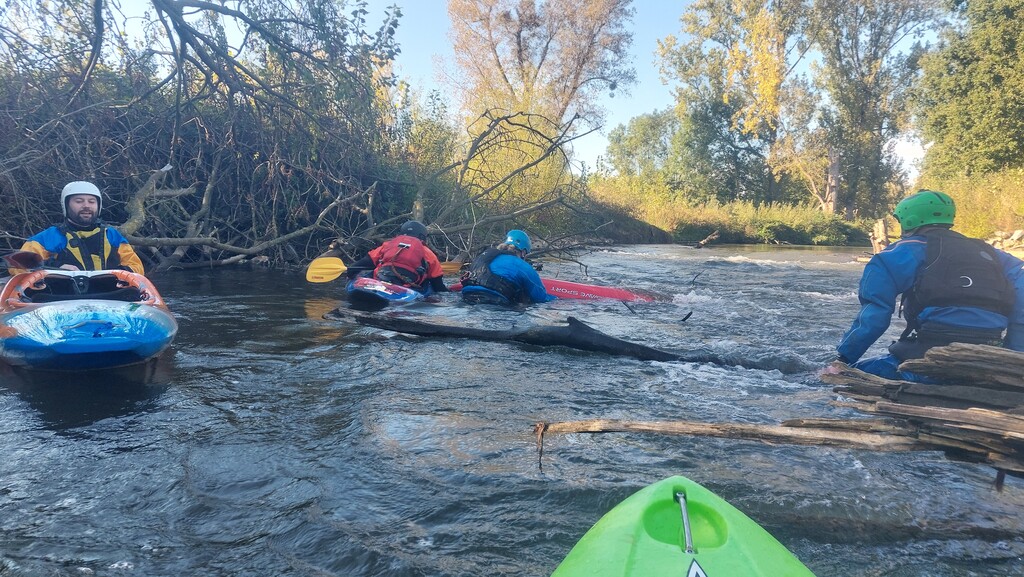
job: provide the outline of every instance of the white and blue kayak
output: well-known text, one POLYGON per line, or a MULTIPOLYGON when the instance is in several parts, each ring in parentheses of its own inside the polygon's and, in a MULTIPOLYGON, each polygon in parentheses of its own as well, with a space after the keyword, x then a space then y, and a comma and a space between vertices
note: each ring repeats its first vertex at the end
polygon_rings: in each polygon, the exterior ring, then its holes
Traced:
POLYGON ((82 271, 52 270, 35 270, 13 276, 0 291, 0 360, 12 366, 31 369, 72 371, 108 369, 141 363, 157 356, 167 348, 175 337, 178 326, 160 294, 145 276, 122 270, 82 271))
POLYGON ((421 300, 427 295, 423 293, 407 287, 378 280, 371 277, 359 277, 349 282, 346 288, 350 302, 357 307, 382 308, 391 305, 407 304, 421 300))

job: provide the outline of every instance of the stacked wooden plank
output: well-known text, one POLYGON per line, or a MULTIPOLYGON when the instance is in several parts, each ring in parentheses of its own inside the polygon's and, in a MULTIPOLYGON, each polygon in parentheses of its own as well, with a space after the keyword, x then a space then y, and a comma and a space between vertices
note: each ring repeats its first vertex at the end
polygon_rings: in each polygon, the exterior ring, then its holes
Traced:
POLYGON ((953 344, 929 350, 924 358, 902 363, 901 369, 932 377, 943 384, 925 384, 885 380, 837 363, 838 374, 824 374, 821 378, 845 398, 839 403, 863 412, 891 419, 906 433, 923 443, 944 450, 950 458, 987 463, 1002 471, 1024 476, 1024 353, 983 345, 953 344))

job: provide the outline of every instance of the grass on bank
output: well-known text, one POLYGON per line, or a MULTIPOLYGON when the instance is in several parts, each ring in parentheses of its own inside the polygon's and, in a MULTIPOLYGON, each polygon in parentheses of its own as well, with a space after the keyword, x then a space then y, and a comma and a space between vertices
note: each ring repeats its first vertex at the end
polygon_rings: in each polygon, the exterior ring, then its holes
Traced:
POLYGON ((1024 169, 1008 169, 997 172, 979 175, 939 179, 924 177, 921 182, 921 187, 945 192, 953 198, 957 206, 957 215, 954 229, 966 235, 978 238, 989 238, 997 231, 1010 232, 1024 228, 1024 169))
MULTIPOLYGON (((874 223, 873 219, 848 222, 834 215, 826 215, 812 205, 757 205, 745 201, 696 203, 675 199, 665 186, 636 179, 612 179, 592 181, 591 195, 600 202, 617 208, 635 219, 672 233, 675 242, 686 243, 698 242, 716 230, 722 235, 717 242, 746 244, 753 243, 849 246, 870 246, 868 234, 874 223)), ((1008 232, 1024 229, 1024 169, 1006 169, 998 172, 968 176, 939 178, 924 176, 912 190, 924 188, 946 192, 955 200, 957 207, 955 230, 972 237, 988 239, 997 231, 1008 232)), ((889 216, 891 234, 898 234, 899 227, 889 216)))
POLYGON ((835 215, 824 214, 815 207, 777 204, 758 205, 745 201, 694 203, 670 199, 668 195, 644 190, 634 190, 623 194, 621 189, 612 192, 609 187, 595 186, 591 192, 595 200, 616 207, 636 219, 670 232, 677 243, 697 243, 717 230, 720 236, 715 242, 733 244, 774 244, 848 246, 870 246, 868 232, 873 224, 869 221, 850 223, 835 215))

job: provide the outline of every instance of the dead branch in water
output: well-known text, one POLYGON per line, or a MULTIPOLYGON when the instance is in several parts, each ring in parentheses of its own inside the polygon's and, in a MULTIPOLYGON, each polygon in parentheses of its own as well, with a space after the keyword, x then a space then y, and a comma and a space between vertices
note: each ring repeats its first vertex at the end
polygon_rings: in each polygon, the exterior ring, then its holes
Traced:
POLYGON ((628 421, 599 419, 535 424, 538 453, 543 456, 543 438, 545 433, 582 433, 639 432, 752 440, 770 444, 816 445, 878 451, 907 451, 940 450, 950 459, 987 464, 997 469, 996 486, 1000 488, 1006 473, 1024 477, 1024 353, 989 346, 958 344, 931 349, 924 358, 902 363, 901 369, 942 378, 944 384, 925 384, 883 379, 839 363, 833 364, 836 374, 824 374, 820 377, 844 397, 833 403, 873 415, 875 419, 803 419, 786 421, 779 425, 761 425, 672 421, 666 422, 628 421))

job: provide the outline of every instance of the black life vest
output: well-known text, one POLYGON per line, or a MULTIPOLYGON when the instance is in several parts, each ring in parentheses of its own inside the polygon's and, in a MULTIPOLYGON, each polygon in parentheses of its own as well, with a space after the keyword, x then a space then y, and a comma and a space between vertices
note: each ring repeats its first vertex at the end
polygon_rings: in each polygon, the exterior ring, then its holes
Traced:
POLYGON ((927 242, 925 263, 918 272, 914 286, 902 296, 901 306, 908 325, 908 331, 920 329, 919 315, 926 307, 974 307, 1008 316, 1012 313, 1015 297, 1015 289, 1005 275, 994 248, 982 240, 969 238, 956 232, 942 228, 936 228, 924 232, 927 242))
POLYGON ((375 263, 374 277, 382 281, 405 286, 418 287, 427 279, 428 264, 426 260, 426 249, 421 240, 415 237, 406 235, 400 235, 385 242, 382 246, 375 263))
POLYGON ((461 281, 463 286, 481 286, 499 293, 512 303, 519 303, 528 302, 528 296, 523 291, 520 285, 492 272, 490 268, 491 262, 499 256, 506 255, 518 258, 515 254, 495 248, 489 248, 479 255, 472 263, 469 270, 463 277, 461 281))
POLYGON ((107 236, 107 225, 99 224, 95 228, 83 231, 70 229, 65 223, 57 227, 64 235, 66 239, 65 249, 50 258, 48 265, 56 267, 66 264, 74 265, 82 270, 105 270, 116 269, 120 267, 120 255, 111 245, 107 236))

